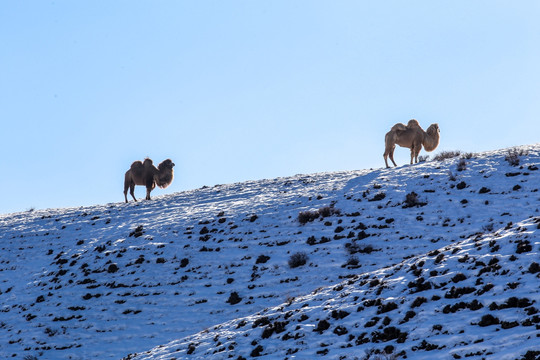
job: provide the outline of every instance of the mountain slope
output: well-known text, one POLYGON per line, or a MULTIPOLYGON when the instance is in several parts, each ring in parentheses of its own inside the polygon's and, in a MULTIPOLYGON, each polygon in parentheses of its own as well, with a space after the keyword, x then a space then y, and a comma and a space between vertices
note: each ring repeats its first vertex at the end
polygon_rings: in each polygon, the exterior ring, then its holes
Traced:
POLYGON ((458 356, 489 357, 489 352, 508 352, 508 358, 518 358, 530 350, 537 324, 538 292, 536 288, 538 255, 539 160, 540 144, 521 148, 520 164, 512 167, 506 159, 508 149, 480 154, 466 161, 466 170, 457 171, 459 158, 391 169, 319 174, 218 186, 165 196, 149 202, 39 211, 0 216, 0 336, 8 341, 0 344, 0 357, 28 355, 50 359, 118 359, 130 353, 140 353, 140 358, 182 358, 188 351, 193 358, 207 358, 208 354, 226 348, 212 358, 246 357, 265 354, 287 357, 287 352, 294 352, 297 359, 328 351, 328 356, 362 357, 367 349, 393 346, 393 353, 417 354, 427 349, 413 350, 415 346, 458 356), (444 314, 444 308, 462 302, 469 304, 475 299, 483 306, 477 310, 461 309, 444 314), (470 324, 491 313, 500 323, 484 327, 470 324), (288 263, 296 253, 307 259, 306 264, 292 268, 288 263), (511 297, 517 298, 523 307, 497 308, 511 297), (446 297, 453 287, 473 292, 446 297), (329 322, 328 330, 312 331, 323 319, 329 322), (253 329, 253 322, 266 316, 274 325, 260 323, 253 329), (382 311, 386 302, 398 305, 394 310, 382 311), (417 313, 401 325, 409 310, 417 313), (365 328, 366 322, 380 318, 373 326, 365 328), (488 309, 492 301, 498 304, 496 311, 488 309), (494 286, 477 295, 489 282, 494 286), (147 351, 177 338, 181 340, 147 351), (350 314, 341 319, 340 308, 350 314), (298 339, 281 340, 287 334, 298 339), (423 304, 412 307, 414 300, 423 304))
MULTIPOLYGON (((538 280, 540 269, 538 252, 527 251, 540 223, 540 216, 487 235, 479 235, 411 259, 394 266, 356 276, 335 286, 322 288, 308 295, 292 299, 286 303, 247 317, 220 325, 128 359, 167 359, 178 358, 217 359, 258 357, 267 358, 301 358, 312 359, 322 355, 331 359, 356 359, 375 354, 392 354, 416 359, 487 358, 497 359, 536 358, 540 355, 538 340, 540 326, 538 280)), ((538 248, 538 238, 533 244, 538 248)))

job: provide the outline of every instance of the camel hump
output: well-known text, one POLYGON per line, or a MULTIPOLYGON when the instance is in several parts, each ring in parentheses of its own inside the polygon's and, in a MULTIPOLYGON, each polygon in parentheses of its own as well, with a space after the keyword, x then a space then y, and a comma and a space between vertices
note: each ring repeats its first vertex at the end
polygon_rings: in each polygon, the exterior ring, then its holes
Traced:
POLYGON ((130 168, 130 171, 136 176, 142 176, 142 175, 144 172, 144 166, 142 162, 140 161, 136 161, 134 162, 133 162, 130 168))
POLYGON ((402 123, 396 123, 391 129, 391 131, 403 131, 407 130, 407 126, 402 123))
POLYGON ((418 121, 416 119, 413 119, 409 120, 409 121, 407 125, 408 128, 421 128, 418 121))
POLYGON ((133 170, 142 169, 144 166, 142 162, 138 160, 136 161, 134 161, 131 165, 131 170, 133 170))
POLYGON ((153 166, 153 162, 150 158, 146 158, 143 163, 144 167, 149 167, 153 166))

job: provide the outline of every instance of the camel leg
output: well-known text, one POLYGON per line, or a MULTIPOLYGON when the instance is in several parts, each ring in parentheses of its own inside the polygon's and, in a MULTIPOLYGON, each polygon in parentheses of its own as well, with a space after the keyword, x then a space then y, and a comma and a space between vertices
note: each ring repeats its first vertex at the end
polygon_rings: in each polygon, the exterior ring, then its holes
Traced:
POLYGON ((136 199, 134 194, 135 184, 132 183, 130 186, 130 194, 134 200, 136 203, 137 201, 137 199, 136 199))
POLYGON ((152 190, 152 188, 151 187, 147 187, 147 191, 146 200, 151 200, 150 193, 152 190))
POLYGON ((410 161, 410 165, 413 165, 413 162, 416 150, 414 144, 411 147, 410 155, 411 159, 410 161))
POLYGON ((124 190, 123 192, 125 197, 125 201, 126 203, 128 202, 127 197, 128 187, 129 189, 130 183, 130 179, 129 179, 127 174, 126 173, 124 184, 124 190))
POLYGON ((394 155, 395 145, 390 151, 389 155, 390 159, 394 165, 396 168, 397 166, 397 165, 395 161, 394 160, 394 155))
POLYGON ((385 161, 386 167, 387 168, 389 168, 387 158, 390 157, 390 159, 394 165, 394 166, 398 166, 397 165, 394 160, 393 155, 395 148, 395 144, 393 147, 385 149, 385 151, 383 155, 385 161))
MULTIPOLYGON (((414 155, 415 163, 418 163, 418 157, 420 152, 422 148, 422 145, 420 144, 414 147, 414 155)), ((412 159, 411 160, 412 162, 412 159)))
POLYGON ((392 143, 390 138, 391 134, 390 132, 385 135, 385 150, 383 154, 383 157, 385 161, 386 168, 390 168, 389 167, 387 159, 389 154, 390 154, 392 147, 392 143))

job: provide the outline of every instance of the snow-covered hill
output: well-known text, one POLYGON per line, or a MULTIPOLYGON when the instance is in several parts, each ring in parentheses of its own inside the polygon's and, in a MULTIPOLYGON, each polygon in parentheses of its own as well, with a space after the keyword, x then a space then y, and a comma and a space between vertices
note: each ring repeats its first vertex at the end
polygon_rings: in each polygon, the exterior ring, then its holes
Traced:
POLYGON ((254 357, 300 359, 326 358, 337 359, 395 358, 434 359, 534 359, 540 356, 540 318, 539 309, 540 245, 540 144, 518 148, 513 166, 507 159, 510 149, 478 154, 469 159, 453 158, 397 168, 308 175, 224 185, 175 194, 137 203, 27 212, 0 216, 0 358, 73 359, 241 359, 254 357))

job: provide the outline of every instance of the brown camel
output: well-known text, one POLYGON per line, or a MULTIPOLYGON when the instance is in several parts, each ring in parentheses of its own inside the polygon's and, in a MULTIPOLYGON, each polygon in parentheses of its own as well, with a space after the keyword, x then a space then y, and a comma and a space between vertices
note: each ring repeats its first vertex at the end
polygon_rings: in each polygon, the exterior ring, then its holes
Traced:
POLYGON ((407 125, 400 123, 394 125, 385 137, 385 151, 383 155, 387 169, 389 167, 387 159, 388 155, 395 167, 397 165, 394 160, 393 155, 396 144, 402 147, 411 148, 411 164, 413 164, 413 160, 418 164, 418 156, 423 146, 427 152, 435 150, 439 143, 439 134, 440 132, 438 124, 433 124, 428 127, 427 131, 424 131, 420 126, 417 120, 411 119, 407 125))
POLYGON ((146 200, 151 200, 150 196, 150 192, 154 189, 156 185, 161 188, 166 188, 172 183, 174 174, 172 168, 176 165, 169 159, 165 160, 159 164, 157 169, 153 164, 153 161, 147 157, 144 162, 138 161, 133 162, 130 169, 125 174, 124 190, 125 200, 126 204, 128 202, 127 195, 128 189, 130 190, 130 194, 136 202, 137 200, 134 195, 134 189, 136 185, 145 185, 147 190, 146 200))

